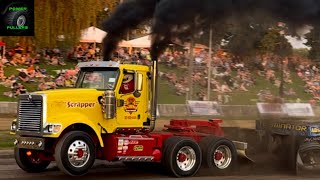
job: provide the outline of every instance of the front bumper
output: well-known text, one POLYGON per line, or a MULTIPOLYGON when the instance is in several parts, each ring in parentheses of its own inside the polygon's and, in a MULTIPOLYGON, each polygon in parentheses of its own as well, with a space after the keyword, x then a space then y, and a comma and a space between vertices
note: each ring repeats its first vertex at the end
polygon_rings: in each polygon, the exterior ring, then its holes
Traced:
POLYGON ((14 141, 14 146, 18 148, 34 150, 44 150, 45 148, 45 140, 44 138, 34 137, 17 137, 14 141))

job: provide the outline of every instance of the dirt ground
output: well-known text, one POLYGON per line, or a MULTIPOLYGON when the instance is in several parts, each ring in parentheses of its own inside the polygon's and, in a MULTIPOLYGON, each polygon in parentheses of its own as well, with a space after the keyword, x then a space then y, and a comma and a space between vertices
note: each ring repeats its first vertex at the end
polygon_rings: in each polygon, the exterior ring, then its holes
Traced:
MULTIPOLYGON (((274 156, 266 153, 261 150, 265 142, 259 140, 259 136, 255 130, 255 121, 251 120, 232 120, 228 121, 221 123, 227 137, 233 140, 243 141, 248 143, 248 147, 247 154, 254 162, 249 161, 244 159, 239 159, 239 166, 237 173, 232 177, 222 177, 218 179, 221 179, 258 179, 281 179, 285 180, 294 179, 300 179, 294 176, 293 172, 289 171, 287 167, 283 165, 282 161, 274 156)), ((0 130, 9 130, 11 122, 13 118, 11 117, 7 117, 5 118, 0 118, 0 130)), ((164 125, 169 123, 169 120, 164 120, 158 119, 156 125, 156 130, 158 131, 163 129, 164 125)), ((198 174, 203 177, 215 175, 210 172, 205 171, 207 170, 203 170, 198 174)), ((307 179, 306 177, 301 179, 307 179)))

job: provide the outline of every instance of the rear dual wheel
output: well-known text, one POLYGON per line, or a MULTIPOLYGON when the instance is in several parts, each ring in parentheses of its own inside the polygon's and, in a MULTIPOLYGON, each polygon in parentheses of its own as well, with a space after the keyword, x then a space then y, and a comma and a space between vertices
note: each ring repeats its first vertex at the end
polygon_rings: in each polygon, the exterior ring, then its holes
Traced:
POLYGON ((203 160, 202 158, 203 165, 206 169, 207 168, 211 169, 213 174, 218 175, 227 175, 231 173, 236 169, 237 161, 237 151, 235 146, 232 141, 229 140, 225 138, 212 136, 208 136, 208 137, 203 138, 200 143, 200 145, 202 152, 203 160))
POLYGON ((195 175, 197 173, 201 166, 202 159, 201 150, 198 144, 193 140, 189 138, 172 136, 164 142, 164 153, 163 164, 169 173, 176 177, 186 177, 195 175))

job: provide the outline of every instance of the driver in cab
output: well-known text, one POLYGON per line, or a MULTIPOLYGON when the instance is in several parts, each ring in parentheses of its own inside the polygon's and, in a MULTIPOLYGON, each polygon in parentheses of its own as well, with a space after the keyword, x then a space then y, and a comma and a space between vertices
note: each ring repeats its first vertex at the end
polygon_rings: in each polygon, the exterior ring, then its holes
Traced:
POLYGON ((133 93, 134 91, 134 75, 132 74, 125 74, 120 88, 120 94, 124 94, 133 93))

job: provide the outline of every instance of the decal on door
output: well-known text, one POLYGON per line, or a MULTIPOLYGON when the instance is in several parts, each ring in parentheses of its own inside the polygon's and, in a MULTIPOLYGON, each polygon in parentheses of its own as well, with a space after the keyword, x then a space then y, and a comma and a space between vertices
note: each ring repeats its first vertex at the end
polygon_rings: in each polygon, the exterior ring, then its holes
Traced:
POLYGON ((139 101, 136 101, 136 99, 132 97, 130 97, 126 100, 124 108, 126 113, 127 112, 131 114, 134 112, 137 112, 139 101))

